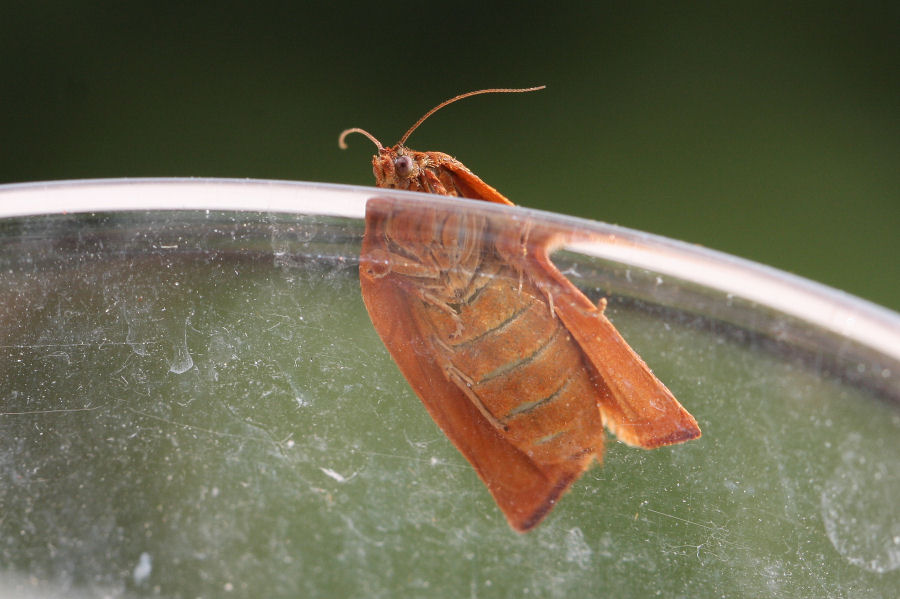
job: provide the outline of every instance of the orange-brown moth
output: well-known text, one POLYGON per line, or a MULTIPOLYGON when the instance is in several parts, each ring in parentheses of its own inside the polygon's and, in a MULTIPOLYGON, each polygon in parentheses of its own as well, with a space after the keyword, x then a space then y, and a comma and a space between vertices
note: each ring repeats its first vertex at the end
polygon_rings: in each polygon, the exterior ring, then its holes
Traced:
MULTIPOLYGON (((573 482, 596 460, 602 460, 605 427, 628 445, 651 449, 700 437, 698 424, 633 351, 603 313, 606 301, 593 304, 550 262, 549 254, 573 236, 531 222, 483 215, 460 209, 440 208, 406 200, 376 198, 368 201, 359 270, 362 295, 373 325, 403 374, 441 429, 472 464, 514 530, 525 532, 539 523, 573 482)), ((430 110, 392 147, 384 147, 370 133, 358 128, 344 130, 338 142, 343 149, 348 133, 362 133, 379 148, 372 162, 377 186, 475 199, 507 205, 513 204, 454 158, 444 153, 412 151, 403 145, 411 133, 435 111, 462 98, 484 93, 533 91, 537 89, 486 89, 459 95, 430 110)))

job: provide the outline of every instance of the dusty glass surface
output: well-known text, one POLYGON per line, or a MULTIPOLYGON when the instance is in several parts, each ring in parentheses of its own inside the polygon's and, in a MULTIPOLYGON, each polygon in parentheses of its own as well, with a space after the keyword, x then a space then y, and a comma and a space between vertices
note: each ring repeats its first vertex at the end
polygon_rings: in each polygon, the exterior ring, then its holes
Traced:
MULTIPOLYGON (((737 294, 636 266, 567 251, 556 255, 557 265, 592 298, 609 297, 608 317, 701 424, 701 440, 649 452, 609 442, 604 465, 588 472, 537 530, 524 535, 512 532, 474 472, 434 424, 395 367, 368 320, 359 292, 357 262, 363 222, 352 215, 334 215, 329 195, 314 187, 294 186, 291 192, 324 209, 300 212, 188 210, 120 211, 22 216, 0 219, 0 590, 7 596, 360 596, 503 597, 507 596, 892 597, 900 586, 900 524, 895 498, 900 494, 900 365, 888 342, 877 348, 737 294)), ((871 308, 889 339, 897 337, 896 316, 871 308)), ((373 190, 345 190, 359 213, 373 190)), ((251 199, 271 192, 271 186, 249 183, 239 189, 251 199)), ((111 192, 153 196, 150 183, 111 192)), ((616 237, 640 246, 646 238, 617 228, 616 237)), ((852 304, 863 318, 870 307, 852 304)), ((209 196, 209 181, 195 187, 209 196)))

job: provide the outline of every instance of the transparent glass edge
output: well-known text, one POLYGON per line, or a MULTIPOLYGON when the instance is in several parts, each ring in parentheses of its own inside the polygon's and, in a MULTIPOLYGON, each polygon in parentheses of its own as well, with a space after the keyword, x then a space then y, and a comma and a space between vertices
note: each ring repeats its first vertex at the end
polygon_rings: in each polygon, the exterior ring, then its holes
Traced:
POLYGON ((356 218, 364 218, 366 201, 374 195, 412 197, 440 204, 466 202, 488 211, 517 212, 520 219, 536 217, 577 232, 573 239, 561 245, 568 250, 669 275, 748 300, 813 324, 871 348, 900 362, 900 315, 874 303, 790 273, 710 249, 614 225, 526 208, 494 205, 472 200, 446 199, 424 194, 338 184, 248 179, 188 178, 125 178, 24 183, 0 185, 0 218, 7 218, 72 213, 129 211, 194 210, 273 212, 356 218))

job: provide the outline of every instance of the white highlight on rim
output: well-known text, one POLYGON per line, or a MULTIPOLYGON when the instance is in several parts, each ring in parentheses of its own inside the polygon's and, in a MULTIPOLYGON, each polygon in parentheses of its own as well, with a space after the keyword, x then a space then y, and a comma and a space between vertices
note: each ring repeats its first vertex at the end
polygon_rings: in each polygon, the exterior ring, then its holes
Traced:
POLYGON ((0 218, 17 217, 44 214, 166 210, 196 210, 300 213, 362 218, 364 214, 364 199, 373 195, 370 188, 301 182, 237 179, 154 178, 150 179, 101 179, 0 185, 0 218))

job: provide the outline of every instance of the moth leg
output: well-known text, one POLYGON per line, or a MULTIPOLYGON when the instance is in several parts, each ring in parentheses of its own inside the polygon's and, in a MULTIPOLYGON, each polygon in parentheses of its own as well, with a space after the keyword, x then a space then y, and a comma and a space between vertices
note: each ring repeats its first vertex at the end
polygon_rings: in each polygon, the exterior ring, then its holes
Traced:
POLYGON ((606 307, 608 302, 606 297, 602 297, 598 299, 597 304, 597 308, 601 314, 602 313, 605 312, 606 307))
MULTIPOLYGON (((452 173, 445 169, 441 169, 440 175, 435 178, 439 179, 439 184, 443 190, 442 195, 462 197, 463 195, 455 183, 452 173)), ((433 175, 435 173, 429 173, 433 175)))
POLYGON ((442 349, 445 353, 449 355, 455 353, 456 349, 446 343, 441 339, 436 336, 432 335, 431 338, 431 342, 435 345, 442 349))
MULTIPOLYGON (((515 260, 514 267, 518 272, 519 276, 519 290, 521 291, 523 283, 524 274, 525 270, 523 262, 527 255, 528 241, 532 227, 531 223, 525 222, 520 233, 520 238, 515 253, 516 257, 522 260, 515 260)), ((551 310, 551 317, 553 314, 552 303, 552 299, 550 300, 551 310)))
POLYGON ((423 169, 422 174, 422 180, 424 181, 426 192, 440 195, 451 196, 456 195, 449 190, 447 188, 438 176, 431 169, 423 169))
POLYGON ((450 305, 439 297, 417 286, 412 286, 410 290, 419 300, 426 304, 434 307, 448 314, 456 325, 456 329, 452 336, 453 338, 458 337, 463 333, 463 325, 462 320, 456 310, 450 305))
POLYGON ((531 232, 533 227, 533 222, 525 222, 523 225, 520 238, 521 250, 523 256, 527 253, 527 249, 531 232))
POLYGON ((421 262, 400 254, 381 249, 370 250, 361 260, 368 265, 371 276, 375 278, 381 278, 392 273, 409 277, 431 279, 438 279, 441 275, 441 268, 421 262))
POLYGON ((445 376, 459 388, 492 426, 496 429, 502 431, 506 431, 507 427, 496 418, 486 407, 472 388, 476 383, 467 375, 451 364, 444 365, 445 376))

